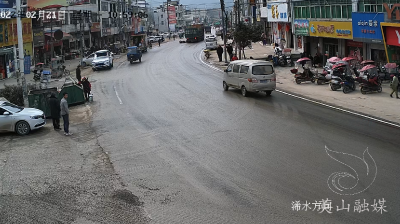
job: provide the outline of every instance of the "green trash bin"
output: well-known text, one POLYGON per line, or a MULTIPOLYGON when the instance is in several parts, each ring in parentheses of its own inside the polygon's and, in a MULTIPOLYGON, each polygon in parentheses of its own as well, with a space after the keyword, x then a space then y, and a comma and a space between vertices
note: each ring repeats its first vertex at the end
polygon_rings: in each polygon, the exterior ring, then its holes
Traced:
POLYGON ((67 99, 68 105, 77 105, 85 102, 83 88, 73 83, 65 83, 62 88, 61 90, 58 98, 61 100, 63 97, 64 93, 68 93, 68 97, 67 99))
POLYGON ((45 114, 46 117, 50 117, 51 115, 50 109, 48 104, 48 100, 53 92, 57 97, 58 95, 57 88, 49 88, 47 89, 33 90, 29 91, 28 96, 28 100, 29 106, 30 108, 34 108, 42 110, 45 114))

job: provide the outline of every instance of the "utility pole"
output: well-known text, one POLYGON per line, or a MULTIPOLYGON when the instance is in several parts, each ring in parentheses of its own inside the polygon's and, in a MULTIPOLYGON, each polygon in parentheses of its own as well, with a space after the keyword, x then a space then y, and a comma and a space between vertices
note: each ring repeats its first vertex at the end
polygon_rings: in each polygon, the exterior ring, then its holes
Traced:
POLYGON ((222 15, 222 20, 223 34, 222 32, 224 43, 224 55, 225 63, 228 63, 227 59, 226 44, 227 43, 226 30, 227 25, 226 24, 226 18, 225 7, 224 0, 220 0, 222 15))
POLYGON ((169 15, 169 0, 167 0, 167 17, 168 31, 168 35, 170 35, 170 30, 169 15))
POLYGON ((81 37, 81 47, 80 45, 81 49, 81 63, 83 62, 84 52, 83 46, 84 44, 84 35, 85 23, 85 19, 84 15, 80 14, 81 16, 81 20, 79 21, 81 21, 80 25, 81 37))
MULTIPOLYGON (((17 33, 19 34, 18 36, 19 64, 19 68, 18 72, 20 73, 22 81, 23 97, 25 107, 26 106, 28 106, 27 91, 26 81, 24 73, 24 54, 23 45, 22 28, 22 24, 20 15, 18 15, 17 18, 17 33)), ((22 1, 18 0, 16 2, 16 9, 18 13, 21 12, 21 2, 22 1)))

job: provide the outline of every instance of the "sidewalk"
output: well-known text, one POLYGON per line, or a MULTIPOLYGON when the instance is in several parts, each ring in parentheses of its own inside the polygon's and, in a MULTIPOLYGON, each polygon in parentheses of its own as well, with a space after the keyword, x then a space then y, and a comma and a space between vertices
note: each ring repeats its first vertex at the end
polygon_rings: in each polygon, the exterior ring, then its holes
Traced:
MULTIPOLYGON (((80 63, 81 58, 75 58, 77 59, 67 60, 65 61, 64 66, 66 66, 66 69, 70 71, 70 76, 75 79, 76 75, 76 69, 77 67, 80 63)), ((48 86, 49 88, 56 87, 61 87, 64 83, 66 78, 64 76, 63 78, 57 79, 52 78, 49 83, 48 86)), ((11 78, 5 79, 4 80, 0 80, 0 89, 4 88, 5 85, 17 85, 17 80, 16 76, 11 78)), ((87 66, 85 67, 81 67, 81 75, 82 77, 87 76, 89 76, 92 72, 91 66, 87 66)), ((33 77, 34 75, 32 71, 30 74, 25 75, 26 83, 29 84, 35 84, 35 81, 34 81, 33 77)), ((122 57, 123 59, 126 54, 122 53, 114 56, 114 64, 116 64, 122 57)), ((39 81, 36 84, 40 85, 39 81)), ((20 83, 22 83, 22 81, 20 78, 20 83)))
MULTIPOLYGON (((274 67, 277 75, 277 89, 283 91, 291 93, 317 101, 326 103, 334 106, 372 116, 393 122, 400 123, 400 100, 389 96, 391 90, 387 81, 382 84, 383 93, 369 93, 365 95, 361 94, 358 85, 357 90, 348 94, 344 94, 341 90, 336 91, 332 91, 328 85, 320 85, 309 83, 296 84, 293 75, 290 71, 293 67, 274 67)), ((258 43, 253 43, 253 49, 246 49, 245 52, 247 59, 251 56, 255 59, 263 59, 267 57, 267 55, 273 54, 273 46, 263 46, 258 43)), ((210 58, 206 62, 223 70, 227 68, 225 62, 218 62, 218 57, 215 51, 212 51, 210 58)), ((322 67, 317 70, 321 71, 322 67)))

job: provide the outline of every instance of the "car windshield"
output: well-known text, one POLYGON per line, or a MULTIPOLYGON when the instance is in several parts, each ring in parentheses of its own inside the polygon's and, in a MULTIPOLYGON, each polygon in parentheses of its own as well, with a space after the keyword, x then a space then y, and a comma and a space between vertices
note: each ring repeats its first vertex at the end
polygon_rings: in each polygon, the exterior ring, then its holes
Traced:
POLYGON ((16 105, 12 104, 8 102, 3 102, 5 103, 1 104, 1 107, 13 113, 17 113, 23 110, 25 108, 21 107, 20 107, 16 105))
POLYGON ((258 66, 253 66, 252 70, 252 74, 255 75, 268 75, 273 74, 274 70, 272 66, 270 65, 256 65, 258 66))
POLYGON ((128 49, 128 53, 134 54, 137 53, 137 49, 135 48, 131 48, 133 49, 128 49))
POLYGON ((97 57, 101 57, 105 56, 106 57, 107 56, 107 52, 106 51, 104 52, 100 52, 96 53, 96 55, 97 57))

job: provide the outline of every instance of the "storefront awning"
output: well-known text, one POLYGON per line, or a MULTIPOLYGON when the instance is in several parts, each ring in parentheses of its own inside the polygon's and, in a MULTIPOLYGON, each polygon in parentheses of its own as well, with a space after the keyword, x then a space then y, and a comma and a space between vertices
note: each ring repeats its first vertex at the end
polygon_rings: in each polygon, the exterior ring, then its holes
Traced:
MULTIPOLYGON (((63 32, 63 40, 67 40, 72 38, 72 35, 69 34, 65 32, 63 32)), ((51 33, 47 33, 44 35, 51 37, 51 33)))

